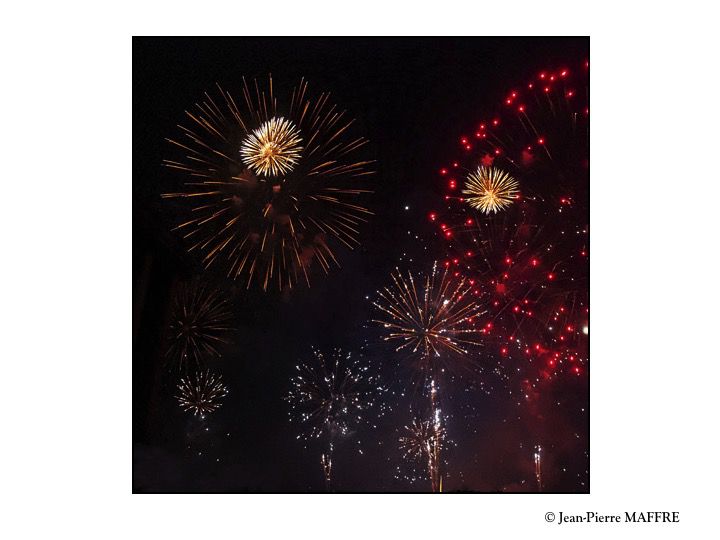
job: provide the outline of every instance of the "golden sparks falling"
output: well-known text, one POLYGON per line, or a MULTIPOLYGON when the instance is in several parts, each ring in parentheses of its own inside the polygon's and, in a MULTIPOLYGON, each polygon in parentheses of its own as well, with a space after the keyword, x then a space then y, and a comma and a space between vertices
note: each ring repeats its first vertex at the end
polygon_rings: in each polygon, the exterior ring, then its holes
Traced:
POLYGON ((474 172, 469 174, 462 193, 468 195, 465 199, 470 206, 486 214, 495 213, 508 207, 518 195, 518 182, 508 173, 498 168, 481 166, 474 172))
POLYGON ((178 394, 176 397, 181 408, 187 412, 193 412, 194 415, 204 417, 205 415, 215 411, 222 405, 221 401, 227 394, 227 390, 222 381, 221 375, 214 375, 209 370, 197 372, 193 375, 182 378, 178 386, 178 394))
POLYGON ((405 278, 397 268, 392 275, 393 285, 378 292, 378 300, 373 303, 381 315, 372 321, 383 325, 386 331, 385 340, 400 342, 395 351, 408 350, 425 365, 433 358, 451 354, 466 355, 469 347, 480 344, 475 340, 479 334, 473 324, 474 318, 484 313, 473 296, 473 286, 465 279, 451 276, 446 268, 439 277, 436 262, 431 273, 421 281, 422 285, 418 286, 412 273, 408 272, 405 278))
MULTIPOLYGON (((264 89, 256 80, 251 85, 243 80, 241 101, 219 87, 219 99, 205 92, 204 99, 187 112, 187 125, 180 125, 180 138, 167 139, 178 156, 162 161, 165 168, 185 179, 184 190, 161 195, 166 199, 176 199, 190 204, 189 215, 175 228, 188 243, 188 252, 198 253, 205 268, 221 268, 230 279, 242 279, 246 287, 256 284, 266 291, 271 288, 282 290, 292 288, 301 280, 310 283, 310 267, 316 264, 327 274, 332 265, 340 266, 334 250, 339 244, 351 249, 359 244, 360 227, 372 213, 362 205, 362 198, 371 191, 364 189, 366 177, 373 174, 372 162, 354 157, 368 144, 365 138, 351 136, 354 121, 329 101, 329 93, 309 98, 307 81, 301 81, 286 102, 279 101, 273 90, 273 78, 264 89)), ((176 212, 187 212, 187 206, 177 205, 176 212)))
POLYGON ((302 149, 300 145, 302 140, 297 129, 293 123, 281 117, 273 117, 247 136, 240 149, 243 163, 252 169, 255 174, 276 177, 289 173, 298 162, 302 149))
POLYGON ((232 314, 228 302, 216 291, 198 283, 189 283, 181 286, 176 294, 170 327, 169 345, 166 356, 175 362, 182 372, 190 366, 198 367, 207 357, 220 357, 218 347, 227 342, 224 337, 230 329, 232 314))

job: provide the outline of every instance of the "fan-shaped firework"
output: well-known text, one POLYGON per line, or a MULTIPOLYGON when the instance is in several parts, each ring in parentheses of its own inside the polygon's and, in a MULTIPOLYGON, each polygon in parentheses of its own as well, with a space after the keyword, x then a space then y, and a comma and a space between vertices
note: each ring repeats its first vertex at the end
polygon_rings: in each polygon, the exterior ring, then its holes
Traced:
POLYGON ((332 244, 338 243, 350 248, 358 244, 359 228, 371 213, 361 202, 362 195, 368 193, 363 180, 372 173, 370 161, 355 157, 368 141, 350 135, 353 121, 329 101, 329 94, 324 93, 315 98, 308 97, 308 84, 302 81, 287 102, 277 99, 272 78, 265 90, 255 81, 251 87, 243 83, 243 99, 239 101, 218 86, 219 100, 206 93, 203 101, 187 112, 187 126, 180 126, 181 138, 168 139, 179 156, 162 162, 166 167, 186 179, 185 191, 163 194, 166 199, 181 199, 192 203, 191 216, 176 227, 190 243, 189 252, 200 252, 204 267, 222 267, 229 278, 243 280, 248 288, 255 280, 264 290, 292 288, 301 278, 309 284, 309 269, 314 260, 326 272, 338 262, 332 244))
POLYGON ((469 196, 465 199, 470 206, 486 214, 495 213, 505 208, 511 204, 517 195, 518 191, 518 182, 506 172, 498 168, 479 166, 476 170, 468 175, 463 193, 469 196))
POLYGON ((178 394, 176 397, 182 409, 195 415, 203 417, 208 414, 218 409, 221 405, 221 399, 227 395, 227 389, 223 384, 220 375, 216 376, 208 370, 204 371, 199 371, 192 375, 184 377, 178 385, 178 394))
POLYGON ((588 137, 587 64, 571 69, 565 68, 540 72, 536 78, 508 92, 499 109, 478 123, 474 137, 461 137, 461 155, 440 171, 448 189, 445 209, 430 215, 448 246, 448 264, 451 269, 481 284, 489 310, 484 338, 495 343, 493 349, 517 377, 534 382, 563 372, 579 375, 588 356, 588 259, 589 141, 588 137), (522 186, 522 193, 502 212, 490 216, 480 208, 474 209, 470 198, 458 197, 456 176, 487 167, 508 171, 522 186))
POLYGON ((470 281, 450 275, 446 268, 439 276, 437 264, 433 264, 432 272, 417 284, 414 276, 409 271, 406 278, 398 269, 392 274, 393 285, 378 291, 378 299, 373 304, 378 315, 373 321, 382 325, 385 330, 384 340, 398 342, 397 351, 407 351, 419 362, 418 366, 423 370, 434 368, 435 360, 452 355, 466 355, 468 347, 479 345, 477 339, 480 335, 475 325, 476 318, 484 312, 476 300, 476 291, 470 281))
POLYGON ((292 380, 292 387, 286 398, 291 406, 290 419, 299 423, 302 430, 298 437, 307 440, 317 439, 324 435, 327 439, 327 451, 320 457, 327 484, 330 485, 332 469, 332 457, 336 441, 340 438, 348 435, 365 420, 371 408, 384 389, 380 385, 378 375, 372 371, 361 355, 354 355, 335 349, 328 359, 321 351, 313 350, 313 356, 309 361, 297 365, 297 374, 292 380))
POLYGON ((191 366, 200 366, 205 357, 220 357, 219 346, 226 343, 224 336, 227 334, 232 316, 228 302, 221 296, 219 292, 197 282, 181 285, 175 298, 170 329, 170 345, 167 351, 166 356, 174 361, 180 369, 184 370, 191 366))

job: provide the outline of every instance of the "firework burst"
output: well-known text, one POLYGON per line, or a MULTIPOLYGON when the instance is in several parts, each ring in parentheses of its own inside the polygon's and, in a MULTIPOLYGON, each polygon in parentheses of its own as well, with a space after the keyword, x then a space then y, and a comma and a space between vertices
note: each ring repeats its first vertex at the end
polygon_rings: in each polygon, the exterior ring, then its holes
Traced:
POLYGON ((420 278, 420 285, 416 284, 416 278, 409 271, 406 278, 397 268, 392 275, 393 285, 378 292, 378 299, 373 304, 379 315, 373 322, 381 324, 385 330, 385 340, 397 342, 396 352, 407 351, 420 362, 420 369, 431 369, 436 359, 454 355, 466 355, 469 347, 480 345, 477 339, 479 332, 475 326, 476 318, 484 312, 476 300, 474 284, 464 278, 452 276, 446 269, 440 274, 437 269, 437 264, 433 264, 432 272, 424 278, 420 278))
MULTIPOLYGON (((218 86, 219 99, 206 93, 203 101, 187 112, 187 124, 180 127, 180 137, 168 140, 177 156, 162 163, 167 169, 185 179, 185 191, 163 194, 163 198, 184 201, 191 204, 190 215, 175 228, 189 244, 189 252, 199 253, 204 268, 220 268, 229 278, 242 280, 248 288, 255 282, 264 290, 293 288, 300 280, 310 283, 310 268, 315 262, 326 274, 332 265, 340 266, 333 247, 340 244, 350 249, 357 245, 361 226, 372 213, 362 204, 363 195, 371 192, 364 188, 366 178, 373 173, 370 161, 355 157, 368 144, 364 138, 351 136, 353 120, 329 101, 329 93, 309 98, 307 82, 301 81, 286 102, 276 98, 271 77, 265 90, 255 81, 251 86, 243 81, 243 100, 238 100, 218 86)), ((179 204, 178 213, 187 209, 179 204)))
POLYGON ((216 376, 208 370, 197 372, 193 375, 182 378, 177 387, 178 391, 177 399, 181 408, 187 412, 193 412, 194 415, 202 417, 217 410, 221 405, 221 401, 227 394, 227 390, 222 381, 221 375, 216 376))
POLYGON ((447 188, 443 210, 430 214, 447 246, 448 257, 445 262, 451 269, 483 285, 484 299, 488 308, 488 323, 483 336, 491 351, 514 379, 513 390, 517 392, 525 381, 551 380, 562 372, 575 376, 582 373, 588 357, 588 343, 584 329, 588 327, 589 230, 588 221, 589 180, 589 139, 588 64, 584 63, 571 68, 540 71, 535 78, 513 88, 485 119, 479 119, 474 135, 460 137, 460 153, 438 172, 447 188), (489 212, 474 201, 467 188, 458 197, 456 175, 492 170, 505 171, 522 185, 522 194, 516 193, 511 204, 499 212, 489 212))
POLYGON ((328 359, 321 351, 313 350, 312 360, 297 365, 297 374, 292 380, 292 387, 285 399, 291 404, 290 420, 297 422, 303 427, 298 437, 308 441, 325 436, 327 443, 326 451, 321 455, 321 463, 328 488, 332 477, 332 457, 336 442, 342 437, 348 436, 356 427, 362 423, 383 389, 380 385, 378 376, 373 374, 361 355, 354 356, 336 348, 328 359))
POLYGON ((300 145, 302 140, 297 129, 293 123, 283 118, 273 117, 249 135, 241 146, 241 154, 243 162, 252 169, 255 174, 276 177, 291 172, 299 160, 302 149, 300 145))
POLYGON ((218 347, 226 342, 224 336, 230 329, 229 324, 232 317, 229 304, 218 292, 198 283, 193 283, 180 286, 175 298, 172 319, 170 325, 170 345, 165 356, 174 360, 182 371, 191 366, 200 366, 206 357, 220 357, 218 347))
POLYGON ((486 214, 496 213, 510 205, 518 194, 518 182, 506 172, 498 168, 479 166, 477 170, 468 175, 463 194, 468 195, 465 199, 470 206, 486 214))

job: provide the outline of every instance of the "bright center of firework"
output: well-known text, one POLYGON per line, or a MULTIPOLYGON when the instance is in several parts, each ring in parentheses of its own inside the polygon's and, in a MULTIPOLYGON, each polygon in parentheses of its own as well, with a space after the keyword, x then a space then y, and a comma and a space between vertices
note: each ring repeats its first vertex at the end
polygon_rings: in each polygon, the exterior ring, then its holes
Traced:
POLYGON ((480 166, 477 170, 468 176, 463 194, 469 195, 466 199, 470 206, 487 214, 497 212, 509 206, 515 198, 518 192, 518 182, 506 172, 497 168, 480 166))
POLYGON ((240 151, 243 163, 259 175, 264 175, 275 177, 291 172, 299 160, 300 154, 303 149, 300 145, 302 141, 298 128, 290 121, 280 117, 273 117, 247 136, 243 142, 240 151))

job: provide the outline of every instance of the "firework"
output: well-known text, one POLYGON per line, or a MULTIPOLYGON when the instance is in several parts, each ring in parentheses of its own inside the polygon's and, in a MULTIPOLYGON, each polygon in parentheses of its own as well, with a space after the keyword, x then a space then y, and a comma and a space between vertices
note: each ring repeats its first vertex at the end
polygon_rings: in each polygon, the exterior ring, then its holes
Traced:
POLYGON ((399 439, 400 450, 404 453, 403 458, 415 461, 426 461, 428 475, 431 482, 431 488, 433 492, 441 491, 442 479, 440 468, 440 457, 446 430, 442 425, 442 413, 436 402, 437 394, 437 389, 434 379, 431 383, 431 406, 432 416, 428 421, 415 418, 410 426, 405 426, 406 434, 399 439))
MULTIPOLYGON (((203 101, 187 112, 187 125, 180 126, 181 137, 168 140, 178 156, 162 162, 166 168, 185 179, 185 191, 163 194, 163 198, 180 200, 191 204, 190 215, 175 228, 189 244, 189 252, 198 253, 205 268, 220 268, 229 278, 242 280, 248 288, 255 282, 265 291, 272 287, 282 290, 293 287, 301 280, 310 283, 310 268, 315 262, 326 274, 332 265, 339 266, 334 247, 340 244, 351 249, 358 244, 360 227, 372 213, 362 205, 362 197, 369 192, 365 187, 365 179, 372 174, 372 162, 355 157, 368 143, 364 138, 351 136, 353 120, 329 102, 329 94, 324 93, 315 98, 309 97, 307 82, 303 81, 293 90, 289 101, 277 99, 271 77, 265 90, 256 81, 250 86, 243 80, 243 100, 238 100, 218 86, 219 99, 206 93, 203 101)), ((176 210, 183 212, 187 210, 181 204, 176 210)))
POLYGON ((385 330, 385 340, 399 343, 395 352, 406 351, 419 361, 420 369, 432 371, 437 360, 454 355, 466 355, 469 347, 480 345, 476 338, 480 335, 474 324, 483 311, 476 301, 474 285, 467 280, 451 276, 446 268, 441 274, 437 269, 437 264, 433 264, 432 272, 416 285, 416 279, 410 271, 406 278, 397 268, 392 275, 393 285, 378 292, 378 299, 373 303, 379 315, 373 322, 381 324, 385 330))
POLYGON ((202 364, 204 357, 220 357, 218 347, 226 342, 224 336, 230 330, 229 326, 232 316, 228 302, 218 292, 198 283, 191 283, 180 287, 175 298, 172 319, 170 325, 170 345, 165 356, 174 360, 180 369, 184 370, 192 366, 196 367, 202 364))
POLYGON ((443 210, 431 213, 430 219, 439 226, 438 233, 446 242, 448 257, 445 263, 454 271, 481 284, 488 312, 483 338, 503 369, 515 379, 514 391, 528 379, 534 384, 554 378, 561 373, 581 375, 588 356, 588 342, 581 330, 588 322, 589 235, 588 216, 589 184, 589 111, 587 97, 587 63, 577 67, 542 71, 533 79, 511 90, 491 114, 478 121, 474 136, 461 136, 459 155, 439 171, 447 188, 443 210), (493 212, 474 198, 467 185, 461 197, 457 193, 457 175, 481 176, 479 171, 504 171, 522 185, 522 193, 514 193, 512 205, 503 206, 502 212, 493 212))
POLYGON ((479 166, 476 170, 468 175, 463 194, 468 195, 465 199, 470 206, 486 214, 495 213, 509 206, 517 196, 518 182, 506 172, 498 168, 479 166))
POLYGON ((541 492, 543 487, 542 478, 542 447, 536 444, 534 454, 535 473, 538 492, 541 492))
POLYGON ((335 349, 328 359, 321 351, 313 350, 312 360, 296 365, 297 373, 292 380, 292 387, 285 399, 291 404, 290 420, 301 424, 302 432, 297 436, 307 441, 324 437, 327 441, 326 451, 321 456, 321 463, 328 488, 331 484, 332 472, 332 458, 336 441, 348 435, 363 422, 382 390, 378 376, 373 374, 361 355, 354 355, 335 349))
POLYGON ((243 162, 252 169, 255 174, 275 177, 291 172, 298 161, 302 150, 299 132, 293 123, 283 118, 273 117, 248 136, 241 146, 241 154, 243 162))
POLYGON ((221 400, 227 395, 227 389, 223 384, 220 375, 216 376, 208 370, 196 372, 194 375, 182 378, 177 387, 178 391, 177 399, 181 408, 187 412, 193 412, 194 415, 202 417, 218 409, 221 405, 221 400))

